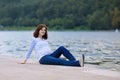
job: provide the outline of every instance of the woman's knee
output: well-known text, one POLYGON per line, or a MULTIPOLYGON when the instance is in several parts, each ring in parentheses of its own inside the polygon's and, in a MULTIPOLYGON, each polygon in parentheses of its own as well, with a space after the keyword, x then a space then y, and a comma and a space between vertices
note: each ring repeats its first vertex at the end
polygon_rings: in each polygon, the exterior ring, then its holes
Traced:
POLYGON ((59 49, 65 49, 65 47, 64 46, 60 46, 59 49))

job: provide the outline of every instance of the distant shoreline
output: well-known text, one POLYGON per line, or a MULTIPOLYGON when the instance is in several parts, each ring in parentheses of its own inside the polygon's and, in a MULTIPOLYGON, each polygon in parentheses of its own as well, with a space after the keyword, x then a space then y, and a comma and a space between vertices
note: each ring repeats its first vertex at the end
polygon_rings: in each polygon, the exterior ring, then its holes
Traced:
MULTIPOLYGON (((0 31, 27 31, 34 30, 36 28, 34 27, 28 27, 23 26, 19 27, 0 27, 0 31)), ((117 32, 115 31, 117 30, 97 30, 83 29, 80 28, 76 29, 56 29, 48 28, 49 31, 112 31, 117 32)), ((119 32, 119 30, 117 31, 118 32, 119 32)))

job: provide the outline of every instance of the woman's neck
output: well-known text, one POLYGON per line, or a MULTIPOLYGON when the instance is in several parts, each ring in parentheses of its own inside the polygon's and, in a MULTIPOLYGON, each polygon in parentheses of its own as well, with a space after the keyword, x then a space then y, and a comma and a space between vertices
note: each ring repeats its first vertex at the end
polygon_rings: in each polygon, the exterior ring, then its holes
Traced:
POLYGON ((42 39, 44 38, 40 35, 39 34, 38 38, 42 39))

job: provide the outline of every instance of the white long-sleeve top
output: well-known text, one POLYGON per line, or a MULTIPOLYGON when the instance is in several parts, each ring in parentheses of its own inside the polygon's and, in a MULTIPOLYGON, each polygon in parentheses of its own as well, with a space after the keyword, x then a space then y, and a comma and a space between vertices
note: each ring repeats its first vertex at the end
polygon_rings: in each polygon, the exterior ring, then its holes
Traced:
POLYGON ((31 43, 30 47, 27 53, 25 59, 26 57, 26 60, 29 58, 34 48, 36 54, 36 58, 39 60, 44 56, 52 53, 51 47, 50 49, 48 42, 46 41, 48 40, 44 40, 39 38, 34 38, 31 43))

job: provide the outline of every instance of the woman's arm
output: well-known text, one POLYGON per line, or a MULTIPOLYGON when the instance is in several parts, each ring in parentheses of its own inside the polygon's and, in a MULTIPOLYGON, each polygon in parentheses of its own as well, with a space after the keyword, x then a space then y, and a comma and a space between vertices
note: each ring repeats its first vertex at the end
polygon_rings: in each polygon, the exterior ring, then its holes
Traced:
POLYGON ((26 64, 26 63, 30 56, 36 43, 34 38, 31 43, 30 47, 25 57, 25 59, 22 63, 21 61, 21 64, 26 64))

